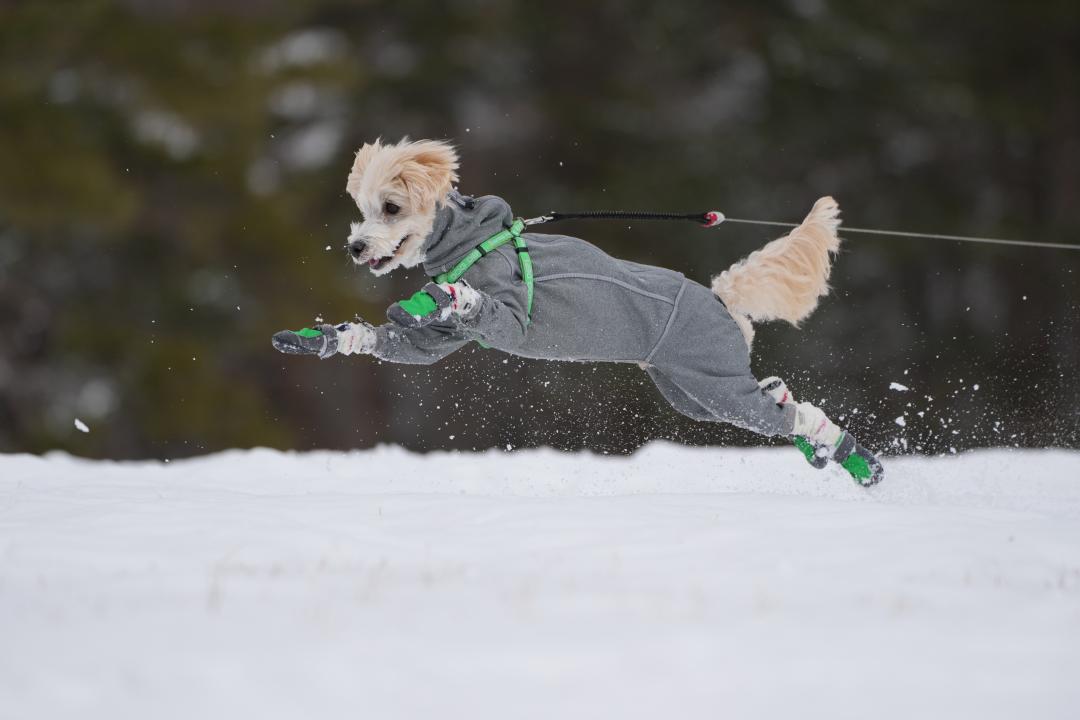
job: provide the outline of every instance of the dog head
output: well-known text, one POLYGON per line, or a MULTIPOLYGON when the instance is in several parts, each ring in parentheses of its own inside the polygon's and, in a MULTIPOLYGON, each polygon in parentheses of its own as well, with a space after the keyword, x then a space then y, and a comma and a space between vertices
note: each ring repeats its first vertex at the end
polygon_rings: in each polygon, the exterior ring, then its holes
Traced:
POLYGON ((374 275, 383 275, 399 267, 412 267, 423 261, 423 243, 432 230, 436 212, 457 179, 458 155, 448 143, 427 140, 411 142, 407 138, 396 144, 382 144, 379 140, 363 145, 357 153, 347 183, 347 192, 354 199, 361 213, 360 222, 352 223, 347 247, 355 264, 368 266, 374 275))

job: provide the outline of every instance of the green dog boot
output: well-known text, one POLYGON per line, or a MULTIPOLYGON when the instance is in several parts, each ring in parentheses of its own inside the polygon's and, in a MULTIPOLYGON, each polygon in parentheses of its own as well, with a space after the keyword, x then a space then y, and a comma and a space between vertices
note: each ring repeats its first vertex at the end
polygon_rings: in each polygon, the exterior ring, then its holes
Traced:
POLYGON ((845 431, 833 451, 829 452, 822 446, 817 446, 801 436, 796 436, 791 439, 795 445, 814 468, 822 470, 831 460, 841 465, 851 476, 854 481, 867 488, 882 481, 885 474, 883 465, 872 453, 859 444, 851 434, 845 431))
POLYGON ((315 355, 323 359, 331 356, 336 352, 338 344, 337 331, 333 325, 320 325, 316 328, 304 328, 298 331, 284 330, 277 333, 272 337, 272 346, 280 352, 288 354, 315 355))

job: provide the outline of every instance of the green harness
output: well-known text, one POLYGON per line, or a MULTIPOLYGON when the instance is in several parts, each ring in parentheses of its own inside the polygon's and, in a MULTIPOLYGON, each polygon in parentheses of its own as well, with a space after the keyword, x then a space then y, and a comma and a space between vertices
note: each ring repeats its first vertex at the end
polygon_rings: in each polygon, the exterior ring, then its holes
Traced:
MULTIPOLYGON (((527 289, 527 321, 531 323, 534 289, 534 279, 532 263, 525 240, 520 236, 525 227, 524 219, 516 218, 511 226, 489 237, 471 250, 449 270, 432 278, 435 283, 455 283, 479 260, 508 242, 512 242, 518 258, 523 281, 527 289)), ((413 316, 424 317, 437 310, 435 302, 427 292, 419 291, 409 298, 399 302, 400 306, 413 316)))

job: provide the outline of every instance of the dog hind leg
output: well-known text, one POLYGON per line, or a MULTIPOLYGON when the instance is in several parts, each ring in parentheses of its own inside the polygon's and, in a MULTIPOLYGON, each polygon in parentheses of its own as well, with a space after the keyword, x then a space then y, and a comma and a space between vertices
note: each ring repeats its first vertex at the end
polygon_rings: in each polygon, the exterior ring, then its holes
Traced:
POLYGON ((761 389, 751 370, 749 352, 737 322, 723 308, 709 289, 688 280, 678 306, 674 309, 664 338, 647 359, 653 367, 648 370, 660 390, 677 410, 695 419, 730 423, 767 436, 790 435, 794 425, 794 407, 781 407, 761 389))
POLYGON ((716 422, 717 418, 703 406, 688 395, 658 369, 652 366, 647 366, 646 371, 661 394, 674 409, 684 415, 698 421, 716 422))

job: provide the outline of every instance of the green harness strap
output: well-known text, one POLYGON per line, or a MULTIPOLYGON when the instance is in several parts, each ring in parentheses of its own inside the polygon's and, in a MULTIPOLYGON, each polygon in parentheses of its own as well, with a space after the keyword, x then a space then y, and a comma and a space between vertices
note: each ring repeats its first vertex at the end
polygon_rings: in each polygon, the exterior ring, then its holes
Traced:
MULTIPOLYGON (((534 291, 534 278, 533 267, 526 243, 521 234, 526 226, 523 219, 517 218, 509 227, 489 237, 470 251, 449 270, 432 278, 434 283, 456 283, 477 261, 508 242, 512 242, 519 260, 522 277, 527 289, 527 324, 531 323, 534 291)), ((421 290, 408 299, 399 301, 398 305, 411 315, 421 317, 429 315, 437 309, 436 301, 427 293, 421 290)), ((478 344, 486 348, 490 346, 477 339, 478 344)))
POLYGON ((527 289, 527 321, 531 323, 534 289, 533 268, 526 241, 520 236, 526 226, 522 218, 516 218, 511 226, 491 236, 473 249, 448 271, 432 278, 435 283, 455 283, 479 260, 507 242, 512 242, 519 260, 522 277, 527 289))

